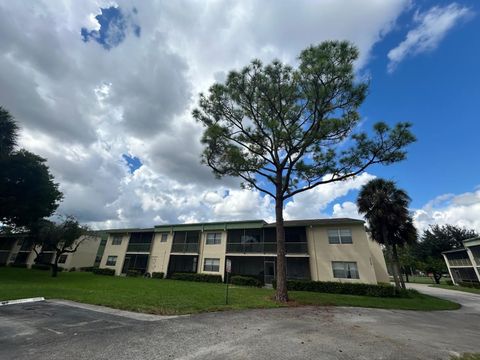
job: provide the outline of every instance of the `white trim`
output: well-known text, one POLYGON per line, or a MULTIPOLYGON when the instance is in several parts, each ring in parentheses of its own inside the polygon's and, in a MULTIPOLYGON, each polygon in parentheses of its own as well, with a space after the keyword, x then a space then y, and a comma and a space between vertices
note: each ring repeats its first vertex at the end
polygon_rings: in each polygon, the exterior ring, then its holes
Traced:
POLYGON ((0 306, 17 304, 28 303, 34 302, 45 301, 45 298, 43 297, 37 297, 33 298, 19 299, 14 300, 10 300, 0 301, 0 306))

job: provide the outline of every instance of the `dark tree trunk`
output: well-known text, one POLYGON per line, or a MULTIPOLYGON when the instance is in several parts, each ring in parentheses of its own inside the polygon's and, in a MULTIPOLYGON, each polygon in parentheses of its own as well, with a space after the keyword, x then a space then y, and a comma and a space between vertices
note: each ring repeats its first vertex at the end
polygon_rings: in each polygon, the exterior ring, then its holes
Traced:
POLYGON ((405 280, 408 284, 409 282, 409 271, 406 267, 404 272, 405 274, 405 280))
MULTIPOLYGON (((399 270, 397 266, 398 264, 397 259, 398 261, 398 255, 396 260, 394 254, 395 253, 396 255, 396 248, 394 252, 394 249, 395 245, 391 245, 393 246, 390 246, 391 250, 389 256, 390 254, 391 262, 391 267, 395 284, 396 289, 401 289, 401 285, 399 279, 399 270)), ((389 248, 388 244, 389 244, 388 232, 385 226, 384 225, 382 229, 383 243, 387 245, 387 249, 389 248)))
POLYGON ((51 266, 52 271, 51 274, 52 277, 57 277, 58 273, 58 261, 61 254, 60 255, 57 251, 55 254, 54 262, 51 266))
POLYGON ((398 278, 395 282, 397 289, 406 289, 405 283, 404 283, 402 274, 400 270, 399 261, 398 255, 396 247, 396 244, 392 244, 392 248, 393 262, 394 272, 397 274, 398 278))
POLYGON ((276 277, 276 300, 280 302, 288 302, 288 295, 286 279, 286 259, 284 222, 283 217, 283 195, 277 184, 276 199, 275 203, 276 225, 277 256, 276 277))

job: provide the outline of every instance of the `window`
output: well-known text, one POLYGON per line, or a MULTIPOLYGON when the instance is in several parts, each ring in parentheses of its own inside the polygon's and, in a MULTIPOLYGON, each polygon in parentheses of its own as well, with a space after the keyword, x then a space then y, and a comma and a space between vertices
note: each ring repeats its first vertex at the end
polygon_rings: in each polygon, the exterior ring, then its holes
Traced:
POLYGON ((159 241, 163 242, 167 242, 168 237, 168 233, 164 232, 165 233, 161 233, 161 240, 159 241))
POLYGON ((333 261, 332 264, 333 274, 334 278, 342 278, 355 279, 359 279, 359 275, 356 262, 337 262, 333 261))
POLYGON ((122 241, 122 235, 113 235, 112 241, 112 245, 121 245, 122 241))
POLYGON ((106 266, 114 266, 116 265, 117 257, 118 256, 109 256, 107 257, 106 266))
POLYGON ((204 261, 204 271, 219 272, 220 264, 220 259, 218 259, 206 258, 204 261))
POLYGON ((60 264, 64 264, 66 262, 68 255, 64 254, 60 256, 58 260, 59 265, 60 264))
POLYGON ((207 233, 206 244, 208 245, 217 244, 221 244, 221 233, 207 233))
POLYGON ((331 244, 351 244, 352 242, 352 237, 351 230, 349 229, 330 229, 332 230, 328 230, 328 236, 330 245, 331 244))

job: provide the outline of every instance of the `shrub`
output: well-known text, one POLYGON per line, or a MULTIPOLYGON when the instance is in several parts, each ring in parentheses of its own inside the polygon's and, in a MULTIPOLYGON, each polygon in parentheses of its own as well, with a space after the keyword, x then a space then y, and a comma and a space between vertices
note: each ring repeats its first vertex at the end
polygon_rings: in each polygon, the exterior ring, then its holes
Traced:
MULTIPOLYGON (((393 286, 388 284, 382 285, 355 283, 327 282, 303 280, 287 280, 287 289, 293 291, 304 291, 354 295, 377 297, 410 297, 419 292, 412 290, 405 290, 399 291, 393 286)), ((276 282, 272 283, 276 288, 276 282)))
POLYGON ((95 268, 91 271, 95 274, 98 275, 107 275, 111 276, 115 275, 115 271, 114 269, 104 268, 95 268))
POLYGON ((233 276, 229 279, 231 284, 243 286, 260 287, 262 286, 262 282, 258 279, 254 277, 236 275, 234 276, 233 276))
POLYGON ((452 280, 447 280, 446 283, 446 285, 453 286, 454 284, 452 280))
POLYGON ((468 282, 459 282, 459 285, 463 287, 474 288, 480 289, 480 284, 476 283, 468 282))
POLYGON ((142 275, 140 271, 138 270, 127 270, 126 276, 131 277, 137 277, 142 275))
POLYGON ((71 268, 67 271, 71 272, 75 272, 76 270, 76 268, 74 267, 71 268))
POLYGON ((27 268, 27 264, 17 264, 13 263, 9 265, 10 267, 19 268, 27 268))
POLYGON ((162 272, 152 272, 151 277, 154 278, 159 279, 163 279, 164 277, 164 273, 162 272))
POLYGON ((51 268, 51 266, 46 264, 32 264, 31 267, 31 269, 40 270, 50 270, 51 268))
POLYGON ((81 267, 77 270, 82 271, 89 272, 93 272, 94 269, 96 269, 96 267, 91 266, 89 267, 81 267))
POLYGON ((170 277, 171 279, 176 280, 190 281, 199 282, 220 283, 222 282, 222 277, 219 275, 208 274, 186 273, 173 273, 170 277))

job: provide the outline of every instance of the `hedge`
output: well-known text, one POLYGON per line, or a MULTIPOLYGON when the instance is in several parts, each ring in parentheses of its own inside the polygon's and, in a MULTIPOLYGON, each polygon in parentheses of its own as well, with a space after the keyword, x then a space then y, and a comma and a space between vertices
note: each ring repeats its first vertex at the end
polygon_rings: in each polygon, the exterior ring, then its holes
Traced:
MULTIPOLYGON (((339 294, 355 295, 377 297, 409 297, 413 295, 411 294, 418 293, 414 290, 403 290, 399 291, 393 286, 388 284, 380 285, 357 283, 326 282, 302 280, 287 280, 287 289, 293 291, 304 291, 339 294)), ((272 285, 276 287, 275 280, 272 285)))
POLYGON ((95 268, 96 269, 98 268, 96 267, 91 266, 87 267, 79 267, 78 270, 80 271, 89 272, 93 272, 95 268))
POLYGON ((19 268, 27 268, 27 264, 17 264, 13 263, 9 265, 10 267, 19 268))
POLYGON ((50 270, 51 268, 51 266, 46 264, 32 264, 31 267, 31 269, 40 270, 50 270))
POLYGON ((258 279, 254 277, 236 275, 234 276, 233 276, 229 279, 231 284, 243 286, 260 287, 262 287, 262 282, 258 279))
POLYGON ((127 270, 126 276, 131 277, 137 277, 142 275, 140 271, 138 270, 127 270))
POLYGON ((466 282, 459 282, 459 285, 463 287, 473 288, 480 289, 480 284, 476 283, 466 282))
POLYGON ((222 278, 221 275, 204 274, 192 273, 173 273, 170 277, 171 279, 176 280, 190 281, 199 282, 220 283, 222 282, 222 278))
POLYGON ((111 276, 115 275, 115 271, 114 269, 104 268, 95 268, 91 271, 95 274, 98 275, 107 275, 111 276))
POLYGON ((151 277, 154 278, 159 279, 163 279, 164 277, 164 272, 152 272, 151 277))

